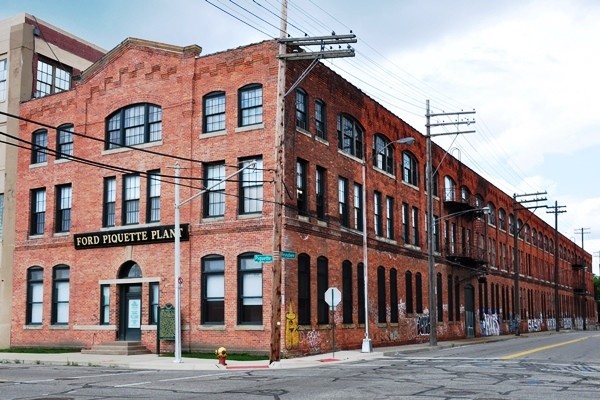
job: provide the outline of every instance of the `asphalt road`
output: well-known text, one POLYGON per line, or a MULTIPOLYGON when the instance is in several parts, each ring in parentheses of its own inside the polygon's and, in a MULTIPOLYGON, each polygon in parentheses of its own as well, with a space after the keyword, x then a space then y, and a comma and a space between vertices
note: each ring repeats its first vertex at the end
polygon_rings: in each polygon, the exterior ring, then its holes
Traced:
POLYGON ((167 399, 171 400, 208 399, 242 399, 246 400, 287 399, 508 399, 578 399, 600 399, 600 332, 577 332, 557 335, 519 337, 497 342, 443 349, 428 350, 417 353, 393 353, 384 358, 367 361, 341 363, 310 368, 280 369, 197 371, 142 371, 92 367, 72 366, 58 367, 38 365, 0 364, 0 400, 25 400, 167 399))

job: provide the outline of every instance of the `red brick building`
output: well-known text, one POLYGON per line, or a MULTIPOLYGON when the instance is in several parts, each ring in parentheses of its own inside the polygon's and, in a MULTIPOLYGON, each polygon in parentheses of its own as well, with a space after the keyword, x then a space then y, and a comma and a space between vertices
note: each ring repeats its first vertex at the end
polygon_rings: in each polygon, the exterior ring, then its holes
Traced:
MULTIPOLYGON (((197 46, 179 47, 129 38, 83 73, 73 90, 22 104, 20 135, 32 139, 19 150, 18 214, 16 234, 12 346, 40 345, 85 348, 102 342, 139 340, 156 352, 158 308, 174 302, 175 165, 180 165, 182 350, 225 348, 266 353, 274 340, 287 355, 329 351, 332 338, 331 322, 335 321, 335 344, 342 348, 360 348, 367 326, 374 346, 428 341, 428 274, 426 228, 425 137, 325 66, 318 64, 285 99, 282 247, 290 258, 283 258, 281 288, 273 280, 273 264, 267 257, 258 262, 255 255, 273 255, 276 169, 277 43, 270 41, 205 56, 197 46), (64 127, 73 127, 72 156, 53 146, 64 127), (281 292, 280 336, 271 327, 272 297, 281 292), (368 286, 364 282, 362 210, 367 210, 368 286), (328 287, 337 287, 343 294, 332 318, 324 294, 328 287), (417 139, 411 146, 392 143, 407 136, 417 139)), ((434 243, 439 339, 508 333, 514 312, 512 249, 515 229, 519 237, 521 331, 553 328, 556 324, 554 250, 558 245, 560 319, 568 329, 593 316, 591 257, 560 234, 556 242, 553 228, 528 211, 520 211, 515 222, 512 198, 435 145, 433 163, 440 166, 434 181, 434 243)), ((289 89, 309 64, 303 60, 287 62, 286 85, 289 89)), ((163 339, 161 348, 170 348, 173 342, 163 339)))

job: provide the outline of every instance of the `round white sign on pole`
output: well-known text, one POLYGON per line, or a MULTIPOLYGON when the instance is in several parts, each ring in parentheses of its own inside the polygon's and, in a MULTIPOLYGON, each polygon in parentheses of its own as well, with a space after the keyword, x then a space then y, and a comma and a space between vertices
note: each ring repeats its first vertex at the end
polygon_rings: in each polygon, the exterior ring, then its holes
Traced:
POLYGON ((326 290, 325 295, 325 300, 328 305, 332 308, 334 308, 340 303, 341 299, 341 292, 335 287, 331 287, 326 290))

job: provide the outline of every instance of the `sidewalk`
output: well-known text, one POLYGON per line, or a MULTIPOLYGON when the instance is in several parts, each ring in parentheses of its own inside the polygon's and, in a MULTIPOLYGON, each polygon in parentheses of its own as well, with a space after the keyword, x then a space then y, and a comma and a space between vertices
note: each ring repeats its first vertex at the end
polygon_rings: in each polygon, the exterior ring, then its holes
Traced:
MULTIPOLYGON (((468 345, 520 338, 524 338, 532 334, 528 333, 518 337, 511 335, 484 337, 438 342, 437 347, 432 347, 427 343, 388 347, 376 347, 369 353, 362 353, 360 349, 352 350, 345 350, 288 359, 283 359, 270 365, 268 360, 250 361, 242 361, 228 360, 226 366, 219 365, 217 359, 200 359, 183 357, 180 363, 174 362, 174 358, 151 354, 122 356, 116 355, 107 355, 85 354, 79 352, 52 354, 24 353, 0 353, 0 364, 25 364, 75 366, 97 366, 128 369, 177 370, 245 370, 279 368, 303 368, 316 366, 331 365, 344 362, 366 360, 413 353, 424 352, 442 348, 458 347, 468 345)), ((539 332, 534 334, 557 334, 552 332, 539 332)))

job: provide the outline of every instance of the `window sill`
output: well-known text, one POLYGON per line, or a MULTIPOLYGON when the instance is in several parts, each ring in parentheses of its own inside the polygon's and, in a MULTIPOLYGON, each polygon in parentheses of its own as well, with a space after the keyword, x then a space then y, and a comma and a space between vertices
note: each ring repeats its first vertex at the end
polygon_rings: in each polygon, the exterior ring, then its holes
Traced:
POLYGON ((316 141, 328 146, 329 146, 329 142, 325 139, 319 136, 315 136, 315 139, 316 141))
POLYGON ((67 324, 63 324, 65 325, 52 325, 48 328, 51 330, 69 330, 69 325, 67 324))
POLYGON ((340 149, 338 147, 338 154, 342 155, 351 159, 359 163, 363 164, 365 161, 362 159, 350 154, 344 152, 340 149))
POLYGON ((298 215, 298 220, 305 222, 310 222, 310 218, 308 216, 302 215, 298 215))
POLYGON ((262 212, 257 213, 239 214, 237 215, 238 220, 243 219, 254 219, 262 217, 262 212))
POLYGON ((208 223, 217 222, 223 222, 224 220, 224 216, 220 215, 222 216, 207 216, 202 218, 202 222, 208 223))
POLYGON ((33 163, 29 165, 29 168, 32 169, 46 167, 48 164, 48 162, 43 162, 39 163, 33 163))
POLYGON ((160 141, 156 141, 139 144, 133 145, 129 147, 121 147, 110 149, 106 149, 101 152, 102 155, 106 155, 124 152, 129 151, 140 148, 147 148, 152 147, 159 146, 163 144, 162 140, 158 140, 160 141))
POLYGON ((36 325, 31 324, 29 325, 24 325, 23 329, 26 330, 41 330, 43 328, 42 324, 34 324, 36 325))
POLYGON ((66 231, 68 232, 55 232, 53 236, 56 237, 66 237, 70 236, 70 231, 66 231))
POLYGON ((259 123, 261 124, 257 124, 239 127, 235 128, 235 133, 240 133, 255 130, 264 130, 264 123, 259 123))
POLYGON ((419 188, 419 187, 412 184, 404 181, 402 179, 402 184, 417 191, 421 190, 419 188))
POLYGON ((197 326, 198 331, 199 330, 206 331, 224 331, 226 330, 226 326, 224 324, 220 324, 210 325, 209 325, 206 324, 197 326))
POLYGON ((379 236, 376 236, 376 240, 390 244, 395 245, 399 244, 398 243, 396 240, 383 237, 379 236))
POLYGON ((227 134, 227 131, 225 130, 220 130, 218 131, 204 132, 200 134, 200 139, 204 139, 208 138, 215 137, 223 136, 227 134))
POLYGON ((116 325, 104 324, 101 324, 97 325, 75 325, 73 326, 73 330, 84 331, 114 331, 118 328, 117 327, 116 325))
POLYGON ((54 164, 58 164, 67 163, 73 161, 72 159, 66 158, 57 158, 56 160, 55 158, 54 164))
POLYGON ((28 238, 29 240, 33 240, 42 239, 44 236, 44 234, 36 234, 32 235, 29 235, 28 238))
POLYGON ((260 324, 262 325, 236 325, 235 328, 236 331, 263 331, 265 330, 264 325, 260 324))
POLYGON ((317 220, 317 225, 324 227, 327 227, 328 225, 329 224, 325 221, 321 220, 317 220))
POLYGON ((300 127, 296 126, 296 132, 297 132, 306 136, 312 138, 312 134, 308 131, 300 127))
POLYGON ((392 173, 390 173, 376 166, 373 166, 373 169, 378 172, 390 178, 395 180, 396 178, 396 176, 392 173))

